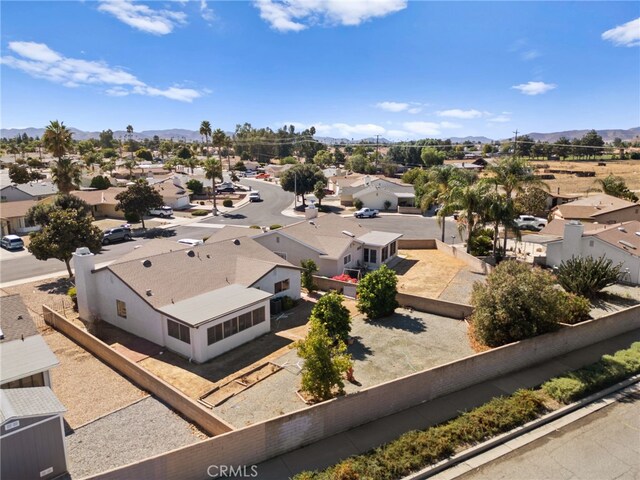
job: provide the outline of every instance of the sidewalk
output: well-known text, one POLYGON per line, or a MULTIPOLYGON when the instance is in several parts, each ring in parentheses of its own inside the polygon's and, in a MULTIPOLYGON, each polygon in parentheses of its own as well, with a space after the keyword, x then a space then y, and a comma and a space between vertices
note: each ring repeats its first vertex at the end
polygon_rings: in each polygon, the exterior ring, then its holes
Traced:
POLYGON ((388 416, 277 457, 257 465, 260 480, 277 480, 290 477, 304 470, 319 470, 335 464, 349 456, 362 453, 395 439, 407 431, 427 428, 456 416, 461 412, 481 405, 497 396, 509 395, 518 389, 535 387, 550 378, 569 370, 573 370, 597 361, 602 355, 626 348, 635 341, 640 341, 640 329, 552 359, 542 364, 487 382, 482 383, 436 399, 404 411, 388 416))

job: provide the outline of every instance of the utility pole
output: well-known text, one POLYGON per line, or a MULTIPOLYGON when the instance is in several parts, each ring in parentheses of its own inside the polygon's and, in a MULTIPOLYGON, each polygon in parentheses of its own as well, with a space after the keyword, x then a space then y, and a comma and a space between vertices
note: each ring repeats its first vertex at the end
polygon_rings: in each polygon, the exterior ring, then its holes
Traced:
POLYGON ((515 134, 514 143, 514 157, 516 157, 516 159, 518 154, 517 145, 517 138, 518 132, 517 130, 513 133, 515 134))
POLYGON ((376 135, 376 162, 375 160, 376 174, 377 172, 378 163, 379 155, 379 142, 378 144, 379 135, 376 135))

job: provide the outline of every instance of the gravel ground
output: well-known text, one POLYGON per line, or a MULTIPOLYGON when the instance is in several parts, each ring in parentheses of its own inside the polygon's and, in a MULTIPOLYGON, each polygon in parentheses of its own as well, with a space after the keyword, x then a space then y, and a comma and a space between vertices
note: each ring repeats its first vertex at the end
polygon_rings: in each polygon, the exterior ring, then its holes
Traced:
MULTIPOLYGON (((468 343, 466 322, 419 312, 398 309, 393 316, 373 322, 365 322, 360 315, 354 319, 351 334, 356 342, 348 348, 354 361, 354 375, 359 385, 345 382, 346 393, 352 393, 396 378, 462 358, 474 353, 468 343)), ((296 393, 300 383, 299 367, 302 363, 296 354, 296 350, 292 349, 273 362, 285 368, 213 409, 214 414, 236 426, 241 427, 302 408, 306 406, 296 393)))
POLYGON ((484 283, 486 280, 486 275, 472 271, 468 266, 459 271, 437 298, 443 300, 470 305, 471 301, 471 296, 473 284, 477 281, 484 283))
POLYGON ((80 478, 92 475, 197 442, 207 437, 202 433, 155 398, 149 397, 82 427, 67 435, 66 441, 69 464, 69 472, 72 478, 80 478))
POLYGON ((598 295, 600 296, 591 303, 593 307, 590 313, 593 318, 599 318, 603 316, 609 315, 617 311, 631 307, 640 304, 640 286, 633 286, 616 284, 608 287, 603 290, 604 295, 598 295))

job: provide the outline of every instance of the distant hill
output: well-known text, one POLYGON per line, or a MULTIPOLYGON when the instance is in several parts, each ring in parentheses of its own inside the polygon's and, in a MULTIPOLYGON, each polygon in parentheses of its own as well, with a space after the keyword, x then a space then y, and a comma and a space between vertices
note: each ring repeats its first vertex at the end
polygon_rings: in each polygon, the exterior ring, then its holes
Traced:
POLYGON ((459 143, 461 144, 465 142, 465 141, 469 141, 473 143, 488 143, 493 142, 493 140, 489 138, 482 136, 468 136, 466 137, 449 137, 448 139, 453 143, 459 143))
MULTIPOLYGON (((615 129, 596 130, 605 142, 613 142, 614 138, 619 138, 623 141, 631 141, 640 136, 640 127, 628 129, 627 130, 615 129)), ((528 135, 535 140, 552 143, 557 141, 561 137, 563 136, 570 139, 583 137, 590 130, 584 129, 586 130, 574 130, 550 133, 529 133, 528 135)))

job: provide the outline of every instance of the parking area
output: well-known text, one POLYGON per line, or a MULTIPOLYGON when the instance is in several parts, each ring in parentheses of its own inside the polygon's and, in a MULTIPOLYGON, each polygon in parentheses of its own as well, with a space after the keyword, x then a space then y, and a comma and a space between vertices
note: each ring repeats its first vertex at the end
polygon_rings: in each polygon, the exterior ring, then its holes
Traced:
MULTIPOLYGON (((474 353, 467 339, 466 322, 399 308, 393 316, 375 321, 366 321, 358 314, 353 321, 351 334, 354 341, 348 350, 354 362, 354 376, 357 383, 344 382, 346 393, 352 393, 403 376, 465 357, 474 353)), ((213 409, 214 414, 237 427, 241 427, 258 422, 302 408, 306 405, 296 392, 300 386, 300 368, 302 364, 291 344, 284 353, 271 361, 282 368, 213 409)))

